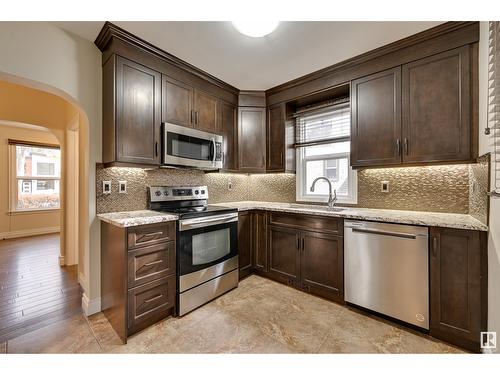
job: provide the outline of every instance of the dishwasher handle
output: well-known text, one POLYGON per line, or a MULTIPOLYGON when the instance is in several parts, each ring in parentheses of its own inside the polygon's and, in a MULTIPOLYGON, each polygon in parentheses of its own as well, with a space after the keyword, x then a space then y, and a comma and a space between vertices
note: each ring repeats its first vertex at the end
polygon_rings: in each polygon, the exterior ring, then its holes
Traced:
POLYGON ((418 237, 426 237, 426 235, 418 234, 414 234, 399 232, 392 232, 373 229, 364 229, 360 228, 352 227, 352 231, 354 232, 381 235, 396 237, 408 239, 415 239, 418 237))

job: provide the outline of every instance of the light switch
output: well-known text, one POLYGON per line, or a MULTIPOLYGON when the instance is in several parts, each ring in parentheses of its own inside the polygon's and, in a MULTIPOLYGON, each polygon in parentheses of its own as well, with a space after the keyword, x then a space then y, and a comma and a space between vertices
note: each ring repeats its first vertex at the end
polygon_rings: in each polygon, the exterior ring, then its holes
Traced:
POLYGON ((111 194, 111 181, 102 181, 102 193, 105 194, 111 194))

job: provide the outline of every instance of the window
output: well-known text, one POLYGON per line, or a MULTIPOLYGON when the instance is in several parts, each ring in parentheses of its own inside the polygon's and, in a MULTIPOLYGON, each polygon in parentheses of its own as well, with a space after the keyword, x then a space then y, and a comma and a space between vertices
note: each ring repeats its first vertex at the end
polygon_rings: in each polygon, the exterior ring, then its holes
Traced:
POLYGON ((60 176, 61 158, 60 149, 56 146, 49 146, 26 143, 19 141, 9 140, 12 161, 11 166, 11 174, 12 178, 11 187, 11 211, 35 210, 56 209, 60 208, 60 176))
POLYGON ((325 181, 318 181, 314 192, 309 191, 314 180, 319 177, 325 177, 332 183, 332 189, 336 190, 338 203, 357 203, 357 178, 356 171, 353 171, 349 164, 350 150, 350 110, 348 100, 333 105, 325 109, 305 112, 296 116, 297 179, 297 201, 326 202, 328 198, 329 188, 325 181))

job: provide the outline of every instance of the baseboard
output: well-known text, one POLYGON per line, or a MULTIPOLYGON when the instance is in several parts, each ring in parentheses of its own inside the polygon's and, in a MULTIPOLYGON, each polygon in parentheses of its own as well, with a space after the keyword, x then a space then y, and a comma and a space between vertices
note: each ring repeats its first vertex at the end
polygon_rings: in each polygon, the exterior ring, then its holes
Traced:
POLYGON ((82 296, 82 309, 85 315, 88 316, 92 315, 101 311, 101 298, 96 298, 92 300, 89 300, 89 299, 85 293, 82 296))
POLYGON ((58 226, 56 227, 48 227, 31 229, 14 231, 0 233, 0 240, 3 239, 8 239, 33 236, 45 234, 56 233, 60 232, 60 227, 58 226))

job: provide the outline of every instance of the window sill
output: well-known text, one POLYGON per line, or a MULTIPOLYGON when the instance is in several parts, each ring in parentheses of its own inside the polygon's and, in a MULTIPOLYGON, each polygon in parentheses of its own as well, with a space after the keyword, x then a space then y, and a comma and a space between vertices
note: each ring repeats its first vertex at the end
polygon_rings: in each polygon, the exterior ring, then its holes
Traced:
POLYGON ((17 210, 8 212, 8 215, 12 216, 21 215, 41 213, 47 213, 56 212, 60 211, 60 208, 53 208, 51 209, 37 209, 21 210, 17 210))

